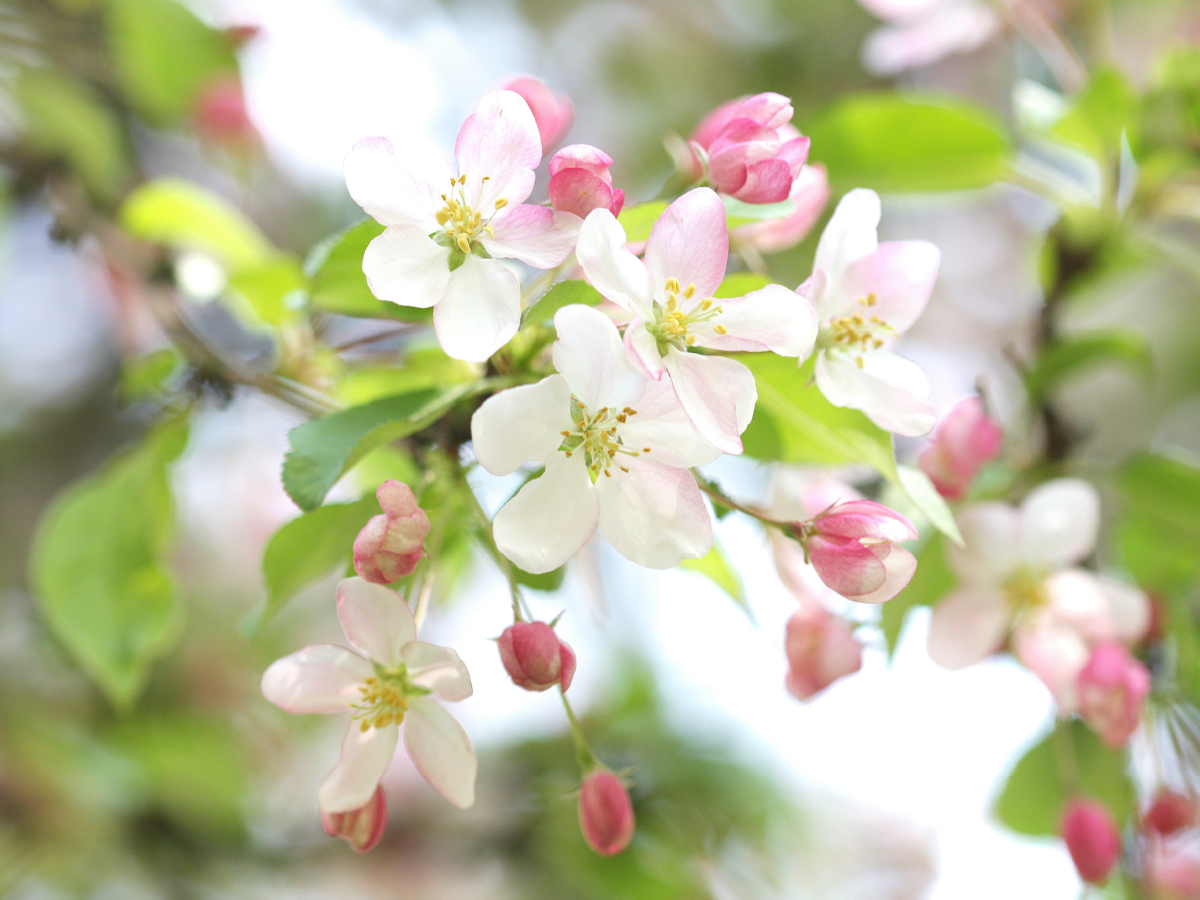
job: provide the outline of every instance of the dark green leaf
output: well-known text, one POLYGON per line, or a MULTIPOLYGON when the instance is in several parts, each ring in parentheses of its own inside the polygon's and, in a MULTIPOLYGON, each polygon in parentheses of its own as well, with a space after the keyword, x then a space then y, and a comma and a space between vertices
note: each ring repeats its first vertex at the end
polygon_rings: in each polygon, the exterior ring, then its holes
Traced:
POLYGON ((957 98, 887 93, 847 96, 817 116, 807 129, 817 159, 827 165, 832 183, 842 192, 858 186, 889 192, 947 191, 984 187, 1004 176, 1012 150, 1003 126, 990 111, 957 98))
POLYGON ((565 576, 565 567, 560 567, 545 573, 535 574, 526 572, 514 566, 516 578, 518 583, 539 591, 551 592, 560 589, 565 576))
POLYGON ((569 280, 555 284, 532 306, 526 311, 523 321, 524 325, 541 325, 550 323, 558 310, 568 305, 581 304, 593 306, 601 302, 603 298, 593 286, 582 280, 569 280))
POLYGON ((946 562, 943 536, 939 533, 930 536, 916 555, 918 563, 914 577, 898 596, 882 605, 882 629, 886 639, 889 656, 894 654, 907 612, 913 607, 919 605, 932 606, 954 586, 955 579, 946 562))
POLYGON ((1153 374, 1153 362, 1147 342, 1140 334, 1127 330, 1107 330, 1081 334, 1052 343, 1044 348, 1032 370, 1026 376, 1026 385, 1032 400, 1035 404, 1046 397, 1068 378, 1087 368, 1108 362, 1119 362, 1131 366, 1145 378, 1153 374))
POLYGON ((643 242, 647 240, 654 224, 669 204, 665 201, 651 201, 630 207, 625 207, 618 216, 618 220, 625 230, 627 241, 631 243, 643 242))
POLYGON ((431 320, 432 310, 406 307, 378 300, 371 292, 362 269, 363 257, 370 242, 384 231, 384 227, 371 219, 366 219, 323 242, 314 249, 305 263, 305 271, 310 279, 310 293, 312 305, 319 310, 355 317, 398 319, 404 321, 423 322, 431 320))
POLYGON ((98 475, 71 486, 52 503, 40 522, 31 557, 31 577, 48 627, 121 711, 130 708, 145 682, 150 664, 173 646, 179 632, 183 612, 166 559, 172 537, 173 513, 166 468, 182 451, 187 439, 187 422, 173 419, 152 431, 139 446, 110 462, 98 475))

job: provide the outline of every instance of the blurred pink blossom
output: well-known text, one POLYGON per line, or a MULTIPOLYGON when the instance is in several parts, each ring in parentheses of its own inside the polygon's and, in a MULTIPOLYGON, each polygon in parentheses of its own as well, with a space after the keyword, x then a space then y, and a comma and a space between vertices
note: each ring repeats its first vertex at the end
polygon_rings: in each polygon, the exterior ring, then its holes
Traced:
POLYGON ((606 856, 618 854, 628 846, 635 831, 635 820, 631 802, 628 792, 617 776, 606 769, 596 768, 583 778, 579 799, 579 820, 583 835, 588 844, 596 853, 606 856))
POLYGON ((1060 832, 1081 879, 1090 884, 1097 885, 1104 882, 1119 858, 1121 847, 1121 838, 1112 816, 1105 807, 1095 802, 1077 799, 1070 803, 1062 819, 1060 832))
POLYGON ((620 214, 624 201, 624 190, 613 188, 609 169, 613 163, 612 158, 597 148, 583 144, 574 144, 559 150, 552 158, 549 164, 550 180, 548 189, 551 205, 555 210, 569 212, 583 218, 596 208, 608 209, 615 216, 620 214))
POLYGON ((1113 640, 1104 640, 1095 646, 1087 663, 1080 672, 1077 681, 1080 713, 1088 724, 1110 748, 1117 749, 1125 745, 1140 723, 1143 703, 1150 689, 1151 677, 1146 667, 1132 656, 1123 645, 1113 640))
POLYGON ((331 812, 321 811, 322 824, 326 834, 343 839, 348 842, 355 852, 364 853, 374 848, 380 841, 385 831, 387 820, 386 796, 382 786, 377 786, 371 800, 361 808, 344 812, 331 812))
POLYGON ((793 614, 787 623, 785 649, 789 667, 785 683, 789 692, 799 699, 806 700, 823 690, 836 680, 859 671, 862 663, 862 648, 847 624, 820 605, 810 604, 793 614))
POLYGON ((1196 799, 1164 788, 1157 793, 1150 807, 1143 816, 1143 821, 1150 830, 1162 836, 1170 836, 1194 824, 1196 820, 1198 808, 1196 799))
POLYGON ((377 498, 384 513, 370 519, 356 538, 353 549, 354 570, 367 581, 379 584, 389 584, 412 573, 424 553, 423 543, 430 529, 430 522, 425 512, 418 506, 411 488, 406 484, 393 480, 387 480, 377 489, 377 498))
POLYGON ((192 117, 197 132, 207 141, 235 152, 246 152, 257 149, 262 141, 248 113, 240 80, 235 76, 215 80, 202 89, 197 96, 192 117))
POLYGON ((966 493, 979 469, 998 454, 1003 440, 1003 434, 998 424, 988 416, 982 398, 975 396, 960 401, 939 423, 933 435, 931 445, 924 450, 919 459, 919 465, 943 496, 951 500, 961 499, 966 493))
POLYGON ((547 83, 535 77, 522 75, 512 78, 500 88, 519 94, 526 101, 532 112, 541 139, 542 155, 546 155, 563 139, 573 123, 574 111, 572 101, 565 95, 555 94, 547 83))
POLYGON ((1146 879, 1153 892, 1151 896, 1156 900, 1200 900, 1200 850, 1193 841, 1181 842, 1177 840, 1150 840, 1148 844, 1144 862, 1146 879))
POLYGON ((864 8, 887 23, 868 36, 861 53, 864 67, 874 75, 888 76, 935 62, 949 55, 970 52, 992 40, 1000 31, 1001 19, 992 7, 978 0, 858 0, 864 8))
POLYGON ((503 665, 516 685, 530 691, 544 691, 559 684, 564 692, 571 686, 576 666, 576 657, 570 646, 560 639, 549 625, 543 622, 517 622, 504 630, 497 642, 503 665))

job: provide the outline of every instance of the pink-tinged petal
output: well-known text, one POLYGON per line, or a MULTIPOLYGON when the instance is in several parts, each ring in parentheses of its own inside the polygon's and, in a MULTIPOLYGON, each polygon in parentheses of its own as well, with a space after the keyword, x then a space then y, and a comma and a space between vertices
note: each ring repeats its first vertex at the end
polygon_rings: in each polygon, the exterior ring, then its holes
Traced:
POLYGON ((999 425, 988 416, 983 400, 976 395, 958 402, 939 423, 930 445, 920 454, 919 465, 946 499, 961 499, 967 492, 980 468, 999 453, 1003 440, 1003 433, 999 425))
POLYGON ((949 564, 960 579, 970 584, 985 585, 998 585, 1022 564, 1020 545, 1020 519, 1017 510, 1010 505, 997 501, 990 501, 970 506, 957 516, 956 521, 964 540, 962 548, 949 542, 945 545, 949 564))
POLYGON ((573 680, 577 667, 577 656, 571 647, 565 641, 559 640, 561 656, 561 688, 564 693, 568 690, 573 680))
POLYGON ((1001 649, 1008 631, 1010 618, 1003 595, 996 590, 979 587, 963 587, 947 595, 933 608, 928 643, 929 654, 934 662, 946 669, 958 670, 979 662, 1001 649))
POLYGON ((728 256, 728 235, 724 205, 715 192, 707 188, 699 188, 687 192, 667 207, 654 225, 647 243, 645 259, 654 290, 661 290, 668 278, 676 278, 683 288, 694 283, 697 297, 710 298, 724 278, 728 256))
POLYGON ((663 569, 673 567, 685 558, 697 558, 706 554, 712 546, 711 517, 690 471, 661 464, 644 455, 624 461, 628 472, 613 468, 611 477, 600 476, 595 486, 600 505, 599 518, 605 535, 614 548, 631 561, 650 568, 663 569))
POLYGON ((514 258, 536 268, 551 269, 563 263, 575 247, 583 219, 569 211, 560 212, 545 207, 523 204, 500 213, 493 222, 495 238, 483 235, 479 238, 480 242, 491 255, 504 258, 514 258))
POLYGON ((1099 574, 1095 578, 1108 603, 1109 615, 1115 638, 1128 645, 1136 645, 1145 639, 1150 629, 1152 620, 1152 609, 1150 600, 1145 593, 1136 587, 1099 574))
POLYGON ((519 76, 506 83, 502 89, 517 93, 528 103, 538 129, 543 155, 547 154, 553 147, 559 143, 569 130, 573 122, 573 104, 566 95, 555 94, 546 82, 531 76, 519 76))
POLYGON ((769 285, 739 298, 719 300, 721 312, 711 321, 727 330, 725 335, 712 331, 696 332, 696 345, 726 351, 771 351, 780 355, 805 358, 812 352, 818 330, 817 315, 809 302, 781 285, 769 285))
POLYGON ((757 399, 757 389, 753 375, 745 366, 733 359, 686 353, 671 349, 663 361, 677 396, 695 427, 708 442, 725 453, 739 454, 743 451, 740 435, 749 425, 757 399))
POLYGON ((537 574, 554 570, 578 554, 594 530, 599 516, 599 507, 582 453, 575 453, 570 459, 561 453, 553 453, 543 474, 524 485, 495 516, 493 523, 495 539, 501 552, 525 571, 537 574))
POLYGON ((263 674, 261 684, 262 693, 267 700, 284 710, 294 714, 343 712, 351 707, 361 697, 358 688, 374 671, 369 662, 346 648, 334 645, 325 644, 308 647, 274 662, 263 674))
POLYGON ((872 254, 878 246, 877 229, 881 216, 881 205, 878 195, 872 190, 859 188, 848 192, 839 202, 819 241, 813 268, 825 272, 828 284, 825 294, 831 301, 825 308, 814 299, 818 312, 823 318, 837 316, 857 303, 859 298, 843 296, 840 288, 843 273, 850 263, 872 254))
POLYGON ((472 416, 471 431, 475 457, 486 470, 497 475, 507 475, 527 461, 546 461, 562 442, 562 430, 571 430, 574 426, 569 414, 571 390, 562 375, 552 375, 535 384, 509 388, 488 398, 472 416))
POLYGON ((438 148, 422 140, 407 141, 398 147, 382 136, 359 140, 345 159, 344 172, 348 190, 353 199, 370 215, 385 226, 408 225, 416 227, 425 233, 437 230, 436 213, 444 204, 440 195, 447 192, 456 173, 449 159, 438 148))
POLYGON ((359 577, 342 579, 337 588, 337 604, 339 620, 351 644, 375 661, 391 668, 402 662, 401 648, 416 638, 416 627, 413 615, 408 605, 397 592, 383 585, 371 583, 359 577))
POLYGON ((561 171, 573 168, 586 170, 597 176, 611 187, 612 181, 609 169, 613 164, 612 157, 594 146, 583 144, 576 144, 563 148, 556 153, 549 163, 549 172, 552 178, 561 171))
POLYGON ((586 841, 593 851, 603 856, 613 856, 623 851, 631 841, 635 830, 635 820, 631 802, 628 792, 617 776, 604 769, 597 768, 587 774, 581 785, 578 811, 581 830, 586 841))
POLYGON ((535 178, 534 171, 542 157, 541 140, 534 117, 527 102, 518 94, 511 91, 497 91, 485 96, 461 127, 455 145, 455 155, 460 171, 466 180, 463 190, 469 204, 486 217, 492 214, 497 200, 503 198, 510 207, 523 203, 532 190, 535 178))
MULTIPOLYGON (((706 115, 697 126, 691 135, 690 140, 700 145, 700 147, 707 150, 734 117, 741 105, 751 98, 739 97, 718 107, 706 115)), ((748 118, 753 118, 752 114, 735 117, 748 118)))
POLYGON ((762 92, 740 101, 732 110, 729 118, 746 118, 751 119, 767 127, 778 129, 791 121, 794 112, 790 99, 785 96, 772 92, 762 92))
POLYGON ((859 0, 860 5, 878 18, 894 21, 900 21, 918 19, 925 17, 932 13, 940 6, 944 6, 947 0, 859 0))
POLYGON ((807 161, 811 144, 810 137, 798 136, 784 142, 776 158, 789 164, 790 174, 793 179, 797 177, 807 161))
POLYGON ((904 241, 880 243, 874 252, 849 263, 844 272, 841 287, 846 297, 857 299, 874 295, 876 301, 869 311, 900 334, 908 330, 924 309, 932 291, 940 263, 940 252, 936 246, 926 241, 904 241))
POLYGON ((911 521, 900 513, 874 501, 862 499, 839 503, 818 517, 813 524, 818 533, 829 537, 892 542, 898 542, 917 539, 919 535, 911 521))
POLYGON ((908 585, 916 571, 917 565, 916 557, 905 548, 893 545, 888 548, 888 553, 881 558, 885 568, 885 579, 883 584, 874 591, 848 597, 855 602, 873 604, 886 602, 894 598, 908 585))
POLYGON ((377 500, 385 515, 396 518, 414 516, 420 508, 411 487, 405 483, 392 479, 388 479, 381 484, 376 493, 377 500))
POLYGON ((473 362, 484 362, 515 335, 520 326, 521 296, 519 280, 513 272, 500 262, 467 254, 462 265, 453 272, 443 296, 434 309, 434 328, 441 347, 450 357, 473 362))
POLYGON ((1078 675, 1077 683, 1080 713, 1105 744, 1113 749, 1119 749, 1127 743, 1141 723, 1142 707, 1151 686, 1151 677, 1147 668, 1116 641, 1104 641, 1095 646, 1087 663, 1078 675))
POLYGON ((865 546, 856 539, 832 538, 816 535, 809 540, 809 555, 812 565, 823 582, 834 591, 846 597, 868 594, 878 591, 886 582, 887 571, 881 556, 886 554, 887 547, 865 546))
POLYGON ((603 407, 620 410, 641 395, 646 381, 627 358, 619 333, 610 319, 594 308, 582 305, 569 305, 556 312, 554 323, 558 336, 552 350, 554 365, 565 378, 573 393, 593 414, 603 407))
POLYGON ((793 182, 789 197, 794 210, 784 218, 747 224, 738 227, 729 235, 735 246, 751 246, 761 253, 777 253, 789 249, 797 244, 810 232, 829 201, 830 191, 827 174, 823 165, 805 165, 793 182))
POLYGON ((918 365, 889 351, 873 351, 857 354, 852 351, 836 349, 822 352, 818 355, 815 368, 816 382, 825 397, 834 405, 860 410, 881 429, 905 436, 919 436, 929 432, 936 422, 936 411, 928 401, 931 391, 929 381, 918 365))
POLYGON ((459 808, 468 808, 474 804, 477 761, 472 744, 464 729, 450 713, 428 698, 418 697, 410 701, 410 708, 405 718, 404 737, 405 746, 415 766, 428 783, 446 799, 459 808))
POLYGON ((646 328, 646 318, 639 316, 629 322, 625 330, 623 340, 627 355, 643 375, 650 379, 662 380, 665 369, 663 359, 659 352, 657 342, 646 328))
POLYGON ((788 691, 801 700, 806 700, 823 690, 835 681, 859 671, 862 661, 862 647, 848 626, 822 606, 814 604, 797 612, 789 619, 786 629, 785 650, 789 668, 785 683, 788 691))
POLYGON ((1099 580, 1093 573, 1079 569, 1070 569, 1055 573, 1045 580, 1044 589, 1048 599, 1040 615, 1047 624, 1071 630, 1089 643, 1117 638, 1117 634, 1107 596, 1099 580))
POLYGON ((732 189, 736 189, 744 180, 746 168, 755 163, 775 157, 783 145, 777 129, 767 127, 747 118, 736 118, 731 120, 708 148, 710 157, 710 177, 719 190, 726 191, 725 184, 727 180, 733 182, 732 189))
POLYGON ((399 729, 395 724, 363 731, 359 721, 352 721, 343 742, 339 761, 322 782, 318 790, 318 803, 323 814, 344 813, 362 808, 370 802, 392 758, 398 741, 399 729))
POLYGON ((1031 563, 1041 563, 1055 567, 1069 566, 1083 559, 1094 549, 1099 528, 1100 514, 1100 500, 1098 492, 1089 482, 1074 478, 1061 478, 1046 482, 1030 492, 1021 505, 1021 545, 1026 559, 1031 563))
POLYGON ((771 517, 780 520, 797 522, 812 519, 836 505, 864 499, 858 491, 841 480, 831 472, 804 467, 784 465, 777 469, 771 487, 771 497, 768 513, 771 517))
POLYGON ((861 55, 864 67, 874 75, 888 76, 929 64, 952 54, 970 52, 990 41, 1001 28, 1002 21, 993 9, 981 3, 946 4, 927 17, 893 27, 876 29, 864 42, 861 55))
POLYGON ((548 191, 553 208, 585 219, 595 209, 605 209, 615 215, 619 215, 623 200, 623 192, 614 189, 600 177, 590 171, 580 168, 566 168, 551 177, 548 191))
POLYGON ((359 809, 346 812, 332 813, 321 810, 322 827, 328 835, 338 837, 348 842, 355 852, 364 853, 374 848, 382 838, 386 828, 387 818, 386 797, 381 785, 378 787, 367 805, 359 809))
POLYGON ((378 299, 404 306, 426 308, 434 306, 442 297, 450 280, 449 259, 450 251, 432 240, 424 229, 410 225, 392 225, 368 244, 362 266, 370 290, 378 299))
POLYGON ((404 646, 401 655, 411 681, 414 685, 431 690, 443 699, 455 702, 471 697, 473 689, 469 673, 457 652, 452 649, 421 641, 412 641, 404 646))
POLYGON ((743 183, 737 190, 730 192, 736 199, 753 204, 763 204, 780 202, 788 198, 793 179, 791 166, 785 159, 771 158, 746 166, 743 183))
POLYGON ((627 249, 625 231, 612 213, 604 209, 597 209, 588 215, 580 231, 575 253, 589 282, 609 300, 627 310, 647 314, 651 311, 654 289, 645 265, 627 249))
POLYGON ((1070 714, 1078 711, 1078 694, 1077 679, 1089 656, 1088 647, 1076 631, 1051 624, 1045 617, 1036 617, 1020 624, 1013 635, 1012 646, 1014 655, 1042 681, 1054 698, 1061 713, 1070 714))
POLYGON ((641 452, 650 447, 645 456, 664 465, 682 468, 708 464, 720 456, 721 452, 699 434, 683 407, 669 381, 645 383, 645 392, 630 404, 636 411, 621 428, 619 436, 627 447, 641 452))

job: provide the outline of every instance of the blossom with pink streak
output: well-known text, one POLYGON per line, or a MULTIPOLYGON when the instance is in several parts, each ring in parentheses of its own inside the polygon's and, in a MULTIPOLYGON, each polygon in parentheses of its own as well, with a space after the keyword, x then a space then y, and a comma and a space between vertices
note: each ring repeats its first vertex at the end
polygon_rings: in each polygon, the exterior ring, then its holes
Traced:
POLYGON ((412 573, 424 553, 423 543, 430 529, 430 522, 425 512, 417 504, 414 494, 408 485, 394 480, 387 480, 377 490, 377 498, 384 513, 371 518, 356 537, 353 547, 353 562, 356 573, 367 581, 379 584, 389 584, 412 573))
POLYGON ((456 165, 435 146, 414 138, 397 145, 382 136, 357 141, 345 161, 344 172, 349 193, 366 212, 387 228, 367 246, 362 267, 371 291, 378 299, 404 306, 433 308, 433 326, 443 350, 456 359, 483 362, 519 330, 521 311, 521 287, 516 273, 495 257, 514 258, 541 270, 561 265, 574 248, 581 220, 573 214, 524 203, 532 190, 542 151, 538 129, 527 102, 511 90, 486 95, 459 131, 455 146, 456 165))
POLYGON ((792 206, 791 212, 780 218, 747 223, 734 228, 730 235, 731 244, 744 255, 749 249, 759 253, 778 253, 792 248, 805 238, 820 217, 831 197, 826 168, 819 164, 808 164, 803 167, 793 183, 788 198, 792 206))
POLYGON ((748 352, 771 351, 781 355, 803 358, 809 354, 816 336, 816 317, 810 306, 779 285, 770 285, 739 298, 712 299, 725 276, 728 253, 728 236, 724 204, 711 189, 701 188, 686 192, 660 215, 647 241, 644 263, 627 248, 625 230, 611 213, 600 208, 587 216, 575 251, 588 280, 611 302, 634 314, 623 336, 631 357, 650 379, 669 382, 696 429, 721 452, 742 453, 741 435, 751 420, 758 393, 752 372, 738 361, 721 356, 689 353, 692 348, 748 352))
POLYGON ((1162 836, 1170 836, 1194 824, 1197 818, 1198 806, 1194 797, 1175 792, 1164 788, 1156 794, 1151 805, 1143 816, 1143 821, 1148 829, 1162 836))
POLYGON ((615 774, 603 768, 596 768, 584 777, 581 787, 578 808, 581 830, 588 845, 597 853, 604 856, 616 855, 625 849, 632 839, 635 829, 635 819, 628 791, 615 774))
POLYGON ((744 202, 759 204, 778 202, 786 199, 808 156, 810 139, 801 136, 790 123, 794 111, 788 98, 774 93, 763 93, 724 104, 711 113, 697 126, 690 140, 693 152, 706 162, 700 165, 713 188, 744 202))
POLYGON ((530 76, 517 76, 506 83, 501 89, 516 93, 524 99, 530 108, 540 137, 542 156, 546 155, 563 139, 573 123, 574 111, 572 101, 565 95, 555 94, 548 84, 540 79, 530 76))
POLYGON ((813 304, 820 325, 816 344, 815 381, 831 404, 860 410, 880 428, 909 437, 929 433, 936 421, 936 413, 929 401, 932 387, 918 365, 892 351, 892 345, 918 318, 930 297, 940 264, 939 248, 926 241, 878 242, 877 230, 881 217, 881 202, 874 191, 856 188, 841 199, 818 244, 812 276, 796 290, 813 304))
POLYGON ((559 150, 549 162, 550 181, 548 190, 552 208, 571 213, 583 218, 596 209, 606 209, 615 216, 620 214, 624 201, 624 190, 613 188, 609 169, 614 163, 609 155, 591 145, 575 144, 559 150))
POLYGON ((1077 799, 1070 803, 1061 821, 1060 832, 1081 879, 1090 884, 1098 885, 1105 881, 1119 858, 1121 847, 1121 838, 1115 822, 1106 808, 1095 802, 1077 799))
POLYGON ((950 55, 971 52, 993 39, 1000 31, 1001 19, 992 7, 978 0, 859 0, 862 6, 887 23, 870 34, 863 46, 861 55, 864 67, 873 74, 887 76, 930 64, 950 55))
POLYGON ((647 380, 629 361, 613 321, 591 306, 571 305, 560 309, 553 320, 559 338, 553 346, 553 362, 559 373, 537 383, 507 389, 489 397, 473 415, 471 427, 475 457, 488 472, 505 476, 531 460, 546 465, 543 475, 527 482, 494 516, 493 527, 498 550, 527 572, 550 572, 578 554, 599 524, 616 550, 638 564, 654 568, 671 568, 683 559, 702 556, 712 547, 712 521, 689 467, 709 463, 721 454, 695 430, 669 384, 647 380))
POLYGON ((900 542, 918 539, 918 531, 906 517, 878 503, 868 500, 853 500, 836 504, 807 522, 797 523, 796 534, 815 570, 825 584, 840 595, 863 603, 882 603, 893 598, 908 584, 916 570, 916 559, 900 542))
POLYGON ((929 446, 920 455, 918 463, 942 496, 952 500, 961 499, 966 493, 980 468, 999 454, 1004 435, 998 424, 989 417, 982 398, 975 396, 959 401, 939 423, 929 446))
POLYGON ((327 835, 341 838, 348 842, 355 852, 364 853, 374 848, 382 838, 387 824, 387 810, 385 794, 381 785, 376 787, 371 799, 364 807, 350 811, 333 813, 321 810, 322 825, 327 835))
POLYGON ((1105 744, 1114 749, 1123 747, 1140 724, 1143 703, 1150 689, 1151 679, 1148 669, 1131 655, 1123 645, 1114 640, 1103 640, 1092 649, 1090 658, 1077 677, 1079 713, 1105 744))
POLYGON ((961 584, 934 607, 929 638, 929 653, 936 663, 953 670, 967 667, 1002 649, 1011 629, 1013 654, 1045 683, 1064 713, 1078 709, 1077 679, 1097 643, 1114 638, 1130 646, 1140 640, 1149 625, 1149 603, 1139 590, 1074 567, 1093 550, 1099 526, 1100 499, 1093 485, 1080 479, 1062 478, 1043 483, 1027 496, 1019 509, 998 501, 969 506, 957 519, 965 545, 947 547, 948 561, 961 584))
POLYGON ((450 702, 464 700, 472 694, 471 678, 455 650, 417 640, 414 617, 403 597, 389 588, 354 577, 341 580, 337 590, 337 615, 353 650, 331 644, 313 645, 274 662, 262 676, 262 691, 267 700, 293 714, 352 712, 339 762, 319 786, 318 799, 322 815, 356 812, 368 806, 393 755, 403 723, 405 747, 418 771, 447 800, 463 809, 473 804, 477 761, 471 742, 459 723, 430 697, 430 693, 450 702))
POLYGON ((504 667, 516 685, 530 691, 544 691, 557 685, 565 692, 569 689, 576 669, 576 657, 569 645, 558 637, 551 626, 544 622, 529 623, 521 621, 506 628, 498 640, 499 650, 504 667))
POLYGON ((791 616, 786 627, 785 651, 789 668, 785 683, 788 691, 801 700, 806 700, 823 690, 835 681, 858 671, 862 663, 862 647, 847 624, 820 605, 813 604, 803 607, 791 616))

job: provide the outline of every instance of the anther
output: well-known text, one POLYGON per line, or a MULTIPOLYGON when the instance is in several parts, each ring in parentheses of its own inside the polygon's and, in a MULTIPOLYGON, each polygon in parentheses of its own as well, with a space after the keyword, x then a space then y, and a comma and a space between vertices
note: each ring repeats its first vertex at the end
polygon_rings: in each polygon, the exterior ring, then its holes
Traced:
POLYGON ((727 328, 723 325, 717 324, 713 326, 713 330, 717 333, 723 335, 727 334, 727 328))

